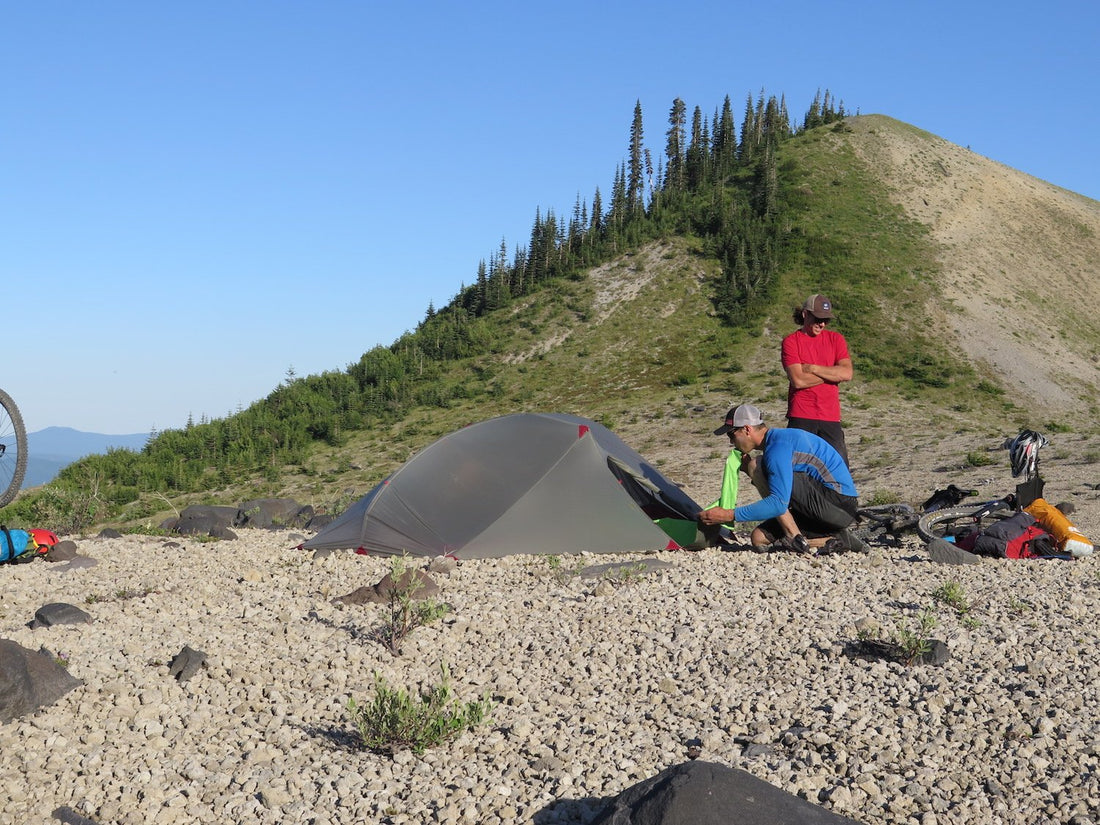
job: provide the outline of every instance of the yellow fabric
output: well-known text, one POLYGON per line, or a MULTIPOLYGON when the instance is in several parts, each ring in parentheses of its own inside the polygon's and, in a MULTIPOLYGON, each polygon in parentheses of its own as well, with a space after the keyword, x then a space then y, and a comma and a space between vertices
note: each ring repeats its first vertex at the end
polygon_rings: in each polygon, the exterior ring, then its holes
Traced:
POLYGON ((1024 509, 1035 518, 1038 523, 1055 537, 1060 551, 1067 553, 1076 558, 1091 555, 1094 549, 1092 542, 1082 534, 1077 529, 1061 511, 1041 498, 1035 500, 1024 509))

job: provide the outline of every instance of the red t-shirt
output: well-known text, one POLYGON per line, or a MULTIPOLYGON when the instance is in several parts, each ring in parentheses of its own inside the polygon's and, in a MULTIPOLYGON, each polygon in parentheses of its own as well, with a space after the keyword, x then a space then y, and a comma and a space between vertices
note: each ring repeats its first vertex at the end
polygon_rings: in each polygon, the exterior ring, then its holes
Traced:
MULTIPOLYGON (((801 328, 782 339, 782 363, 785 369, 792 364, 812 364, 822 366, 835 366, 842 360, 850 357, 845 338, 839 333, 827 329, 815 336, 807 335, 801 328)), ((841 421, 838 384, 823 383, 812 387, 796 389, 793 384, 789 385, 787 418, 805 418, 826 421, 841 421)))

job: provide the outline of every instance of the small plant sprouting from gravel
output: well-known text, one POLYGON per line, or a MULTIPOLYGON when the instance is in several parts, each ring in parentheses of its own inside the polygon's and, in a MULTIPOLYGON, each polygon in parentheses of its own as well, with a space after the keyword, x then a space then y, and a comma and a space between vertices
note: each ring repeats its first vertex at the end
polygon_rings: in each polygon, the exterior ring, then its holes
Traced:
POLYGON ((917 626, 915 630, 899 620, 897 628, 897 643, 900 648, 903 661, 907 666, 932 650, 930 634, 937 625, 937 620, 931 608, 925 608, 917 617, 917 626))
POLYGON ((646 571, 646 565, 640 561, 635 563, 618 566, 611 569, 604 574, 604 578, 612 583, 625 585, 634 584, 640 581, 646 571))
POLYGON ((941 603, 956 611, 959 616, 965 615, 970 609, 970 605, 965 594, 964 588, 958 582, 951 580, 943 584, 931 594, 934 601, 941 603))
POLYGON ((1006 606, 1009 615, 1018 616, 1034 610, 1034 606, 1028 602, 1020 600, 1015 598, 1011 598, 1006 606))
POLYGON ((120 588, 112 593, 109 597, 97 594, 90 594, 84 598, 85 604, 89 605, 109 601, 124 601, 137 598, 143 598, 151 594, 158 592, 155 588, 148 586, 140 588, 120 588))
POLYGON ((418 754, 486 721, 492 708, 492 703, 487 694, 478 700, 460 704, 453 703, 449 670, 444 663, 441 667, 441 683, 421 690, 419 697, 414 698, 408 690, 390 687, 379 673, 375 672, 375 695, 370 704, 360 706, 352 697, 348 699, 347 710, 357 731, 361 746, 376 753, 394 754, 402 750, 410 750, 418 754))
POLYGON ((893 660, 908 666, 932 650, 930 634, 937 624, 936 618, 931 608, 926 608, 917 616, 917 629, 912 629, 899 616, 895 621, 896 631, 891 639, 877 623, 872 622, 857 630, 857 649, 861 655, 893 660))
POLYGON ((550 555, 545 558, 555 581, 560 582, 564 582, 579 574, 583 566, 582 560, 577 560, 570 566, 565 566, 561 556, 557 555, 550 555))
POLYGON ((400 655, 402 642, 412 631, 418 627, 430 624, 448 614, 451 609, 449 605, 429 599, 417 601, 415 597, 422 584, 420 580, 408 567, 405 556, 395 556, 392 561, 390 574, 393 585, 389 595, 389 614, 385 622, 375 633, 377 639, 381 642, 396 656, 400 655))

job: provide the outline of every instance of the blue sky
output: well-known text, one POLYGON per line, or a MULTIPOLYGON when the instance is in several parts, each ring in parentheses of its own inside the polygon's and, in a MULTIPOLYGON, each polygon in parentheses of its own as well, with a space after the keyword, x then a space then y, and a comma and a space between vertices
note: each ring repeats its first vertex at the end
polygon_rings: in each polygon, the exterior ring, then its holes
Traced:
POLYGON ((286 377, 344 368, 367 350, 416 327, 430 303, 442 307, 501 245, 526 245, 536 208, 566 216, 599 187, 605 198, 626 151, 635 101, 642 104, 646 145, 659 156, 673 99, 711 115, 730 95, 738 123, 748 94, 784 95, 793 117, 800 119, 818 90, 828 90, 852 112, 888 114, 1043 180, 1100 200, 1098 81, 1100 68, 1100 12, 1095 2, 821 2, 778 0, 769 4, 725 2, 393 3, 367 2, 0 2, 0 275, 8 301, 8 358, 0 383, 19 403, 30 431, 54 425, 115 434, 183 427, 189 417, 222 417, 265 396, 286 377))

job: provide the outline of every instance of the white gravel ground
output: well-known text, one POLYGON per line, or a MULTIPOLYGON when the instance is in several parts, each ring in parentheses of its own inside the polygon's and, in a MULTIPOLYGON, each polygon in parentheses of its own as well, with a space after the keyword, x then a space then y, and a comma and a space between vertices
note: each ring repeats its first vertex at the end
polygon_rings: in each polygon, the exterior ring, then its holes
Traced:
POLYGON ((449 575, 433 575, 453 613, 411 635, 398 659, 371 637, 385 617, 382 605, 338 606, 330 599, 381 579, 388 560, 339 552, 321 560, 294 548, 300 536, 245 530, 238 541, 212 543, 154 538, 77 539, 80 551, 99 563, 83 569, 41 562, 1 567, 0 636, 63 656, 84 684, 47 709, 0 727, 0 823, 45 822, 63 804, 99 823, 589 823, 606 798, 701 749, 700 758, 740 767, 784 789, 867 823, 1090 823, 1100 807, 1100 643, 1095 628, 1100 589, 1097 561, 994 561, 959 568, 932 564, 917 541, 864 556, 813 558, 721 552, 562 557, 557 571, 544 556, 463 562, 449 575), (355 749, 345 702, 370 699, 376 670, 393 686, 436 684, 441 663, 449 665, 458 698, 471 701, 486 692, 495 699, 492 721, 418 758, 407 752, 392 758, 355 749), (917 628, 917 615, 930 608, 951 654, 945 666, 912 666, 853 657, 847 652, 861 620, 876 621, 887 635, 917 628), (92 614, 94 623, 29 630, 34 611, 48 602, 70 602, 92 614), (186 644, 207 654, 207 667, 182 684, 173 679, 166 664, 186 644), (643 560, 664 563, 643 575, 580 576, 580 566, 643 560), (962 616, 933 595, 949 580, 959 585, 971 609, 962 616))

